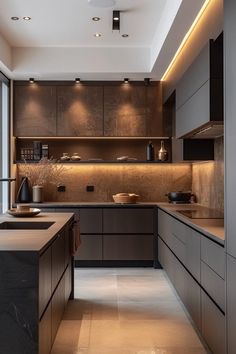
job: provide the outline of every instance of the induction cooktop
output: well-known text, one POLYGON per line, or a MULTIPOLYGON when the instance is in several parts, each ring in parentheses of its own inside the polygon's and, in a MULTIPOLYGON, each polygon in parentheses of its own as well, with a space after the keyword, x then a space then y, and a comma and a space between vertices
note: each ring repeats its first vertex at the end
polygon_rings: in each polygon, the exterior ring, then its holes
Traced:
POLYGON ((212 209, 203 209, 189 210, 185 209, 187 210, 178 210, 177 212, 191 219, 224 219, 224 214, 216 210, 212 209))

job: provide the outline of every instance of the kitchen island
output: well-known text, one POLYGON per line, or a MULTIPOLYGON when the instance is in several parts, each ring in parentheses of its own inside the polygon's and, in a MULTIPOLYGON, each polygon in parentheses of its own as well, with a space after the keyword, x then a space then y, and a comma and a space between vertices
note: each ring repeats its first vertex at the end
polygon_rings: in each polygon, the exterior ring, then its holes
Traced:
POLYGON ((41 213, 37 217, 18 219, 5 215, 0 215, 0 353, 9 354, 49 354, 68 299, 73 295, 73 254, 74 235, 73 231, 74 217, 73 213, 41 213))

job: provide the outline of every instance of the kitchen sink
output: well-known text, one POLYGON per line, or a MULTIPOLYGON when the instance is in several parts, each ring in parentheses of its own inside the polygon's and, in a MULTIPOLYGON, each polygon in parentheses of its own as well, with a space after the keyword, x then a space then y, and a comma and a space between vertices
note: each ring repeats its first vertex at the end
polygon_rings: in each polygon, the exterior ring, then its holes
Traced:
POLYGON ((8 221, 0 223, 0 230, 41 230, 45 230, 52 226, 55 223, 53 222, 15 222, 8 221))

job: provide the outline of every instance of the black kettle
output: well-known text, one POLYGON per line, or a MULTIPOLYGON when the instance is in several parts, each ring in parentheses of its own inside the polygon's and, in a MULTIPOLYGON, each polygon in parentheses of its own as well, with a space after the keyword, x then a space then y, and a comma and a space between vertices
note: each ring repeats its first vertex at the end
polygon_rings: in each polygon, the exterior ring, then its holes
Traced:
POLYGON ((16 201, 18 203, 27 203, 31 202, 31 192, 28 178, 27 177, 23 177, 17 194, 16 201))

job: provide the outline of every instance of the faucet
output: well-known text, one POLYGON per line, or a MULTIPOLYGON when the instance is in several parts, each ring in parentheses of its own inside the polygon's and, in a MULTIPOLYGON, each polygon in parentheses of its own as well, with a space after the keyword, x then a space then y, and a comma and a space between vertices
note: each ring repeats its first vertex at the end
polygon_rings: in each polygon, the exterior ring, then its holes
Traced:
POLYGON ((16 181, 16 178, 0 178, 0 182, 11 182, 16 181))

